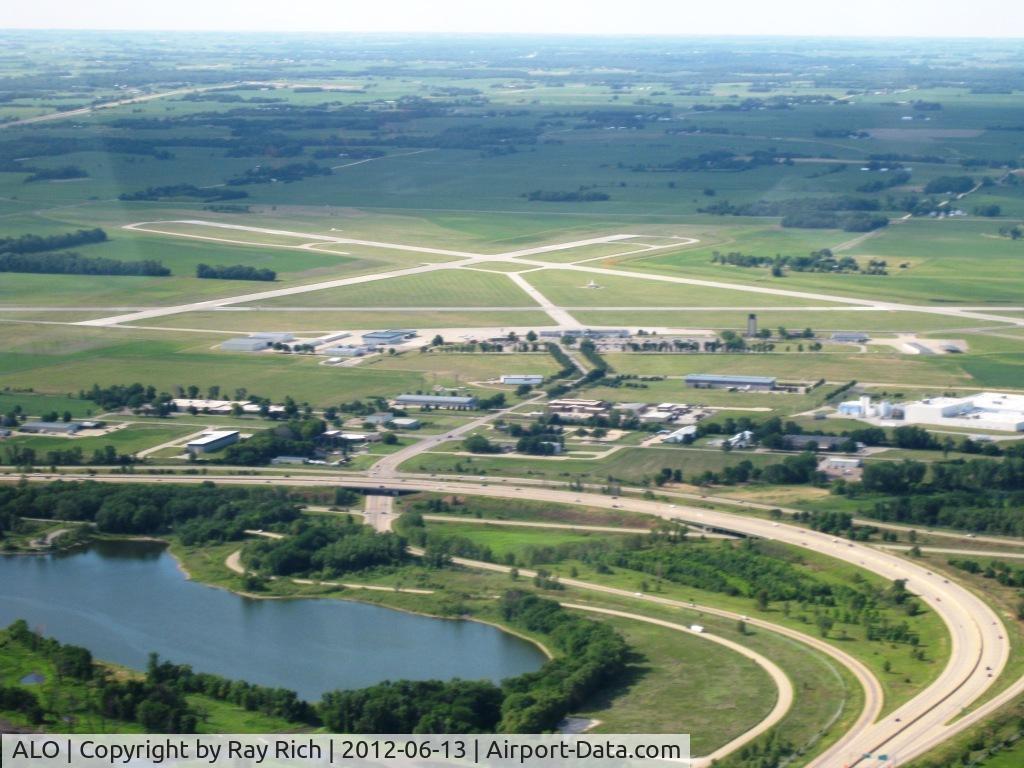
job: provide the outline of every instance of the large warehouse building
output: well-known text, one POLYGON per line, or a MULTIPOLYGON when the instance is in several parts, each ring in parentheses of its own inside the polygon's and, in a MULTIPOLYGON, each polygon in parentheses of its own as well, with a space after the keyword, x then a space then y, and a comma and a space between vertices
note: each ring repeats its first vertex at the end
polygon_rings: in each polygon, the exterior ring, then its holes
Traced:
POLYGON ((990 392, 984 392, 964 397, 936 397, 910 403, 904 406, 904 418, 907 423, 938 425, 990 430, 1024 432, 1024 396, 990 392))
POLYGON ((690 374, 685 377, 687 386, 698 388, 733 389, 768 391, 775 389, 777 379, 773 377, 736 375, 700 374, 690 374))
POLYGON ((470 396, 450 396, 404 394, 395 398, 394 403, 400 406, 425 406, 443 409, 468 410, 477 408, 477 398, 470 396))

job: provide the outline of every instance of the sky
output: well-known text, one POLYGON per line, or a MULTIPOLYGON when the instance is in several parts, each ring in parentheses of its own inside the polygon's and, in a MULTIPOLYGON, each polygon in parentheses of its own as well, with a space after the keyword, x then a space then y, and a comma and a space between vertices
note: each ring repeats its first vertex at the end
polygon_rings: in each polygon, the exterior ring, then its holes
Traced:
POLYGON ((598 34, 607 35, 747 35, 933 37, 1024 37, 1024 10, 1019 0, 972 0, 968 3, 949 0, 662 0, 410 0, 290 0, 281 3, 264 0, 87 0, 33 0, 26 2, 9 1, 0 8, 0 28, 362 32, 598 34))

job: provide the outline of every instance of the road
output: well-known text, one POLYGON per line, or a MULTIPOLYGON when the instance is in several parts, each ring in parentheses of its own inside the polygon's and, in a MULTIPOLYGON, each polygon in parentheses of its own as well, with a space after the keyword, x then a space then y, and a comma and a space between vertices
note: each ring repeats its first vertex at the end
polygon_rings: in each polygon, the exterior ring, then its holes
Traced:
POLYGON ((376 478, 387 478, 396 474, 399 468, 403 463, 421 453, 429 451, 448 441, 459 439, 526 404, 538 401, 545 397, 543 392, 510 408, 492 411, 476 419, 437 435, 429 436, 384 457, 375 463, 368 472, 370 476, 376 478))
POLYGON ((794 697, 793 687, 788 677, 774 662, 740 644, 707 632, 697 632, 685 625, 658 619, 639 614, 581 604, 562 602, 562 607, 643 622, 666 628, 721 645, 736 653, 751 660, 763 669, 772 679, 778 692, 775 704, 767 716, 754 726, 706 756, 694 758, 690 764, 692 768, 705 768, 720 760, 771 729, 783 719, 791 707, 794 697))
POLYGON ((392 528, 394 521, 394 497, 387 495, 366 495, 363 515, 365 523, 369 525, 376 531, 380 533, 389 532, 392 528))
POLYGON ((222 83, 214 86, 191 87, 156 93, 137 96, 95 104, 72 110, 50 113, 8 122, 0 124, 0 128, 6 128, 19 127, 42 122, 66 119, 85 116, 99 110, 106 109, 164 98, 222 88, 229 84, 222 83))
MULTIPOLYGON (((887 580, 906 579, 908 588, 944 621, 950 635, 951 650, 949 662, 931 685, 881 720, 861 719, 830 748, 807 764, 813 768, 834 768, 839 765, 860 766, 877 763, 863 755, 887 754, 898 764, 906 763, 991 713, 1024 691, 1024 679, 1019 679, 970 714, 950 723, 993 685, 1006 665, 1010 648, 1002 622, 986 603, 967 589, 926 570, 924 566, 883 550, 776 522, 711 510, 671 505, 653 500, 531 487, 528 492, 511 480, 492 484, 446 478, 431 479, 414 476, 392 476, 385 483, 391 488, 441 493, 513 498, 621 509, 718 528, 810 549, 871 570, 887 580)), ((213 481, 226 485, 264 483, 301 486, 378 488, 384 479, 359 474, 315 477, 262 476, 258 479, 228 475, 222 476, 145 478, 118 474, 97 474, 94 480, 123 483, 146 481, 185 483, 213 481)), ((31 481, 48 481, 62 477, 41 473, 27 478, 31 481)), ((766 629, 778 632, 786 629, 764 622, 766 629)), ((659 600, 654 595, 642 599, 659 600)))

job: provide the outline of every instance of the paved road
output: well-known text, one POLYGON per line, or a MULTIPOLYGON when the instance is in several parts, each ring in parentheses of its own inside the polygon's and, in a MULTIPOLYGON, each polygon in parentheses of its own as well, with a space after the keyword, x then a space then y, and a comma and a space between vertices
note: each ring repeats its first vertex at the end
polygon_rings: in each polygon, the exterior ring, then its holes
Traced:
POLYGON ((363 517, 365 522, 378 532, 383 533, 391 530, 394 522, 394 497, 386 495, 366 495, 363 517))
POLYGON ((440 434, 427 437, 382 458, 370 468, 369 475, 374 478, 387 478, 393 476, 403 463, 421 453, 429 451, 446 442, 459 439, 472 432, 526 404, 538 401, 545 396, 543 392, 514 406, 504 409, 492 411, 478 418, 440 434))
MULTIPOLYGON (((873 763, 862 755, 889 754, 897 764, 906 763, 992 712, 1024 691, 1024 679, 1020 679, 967 716, 950 723, 990 688, 1006 665, 1010 647, 1001 621, 986 603, 964 587, 926 570, 924 566, 880 549, 779 523, 710 510, 668 505, 659 501, 530 487, 529 492, 512 480, 492 484, 452 479, 428 479, 412 476, 393 476, 385 483, 392 488, 534 500, 622 509, 719 528, 810 549, 863 567, 889 580, 906 579, 908 588, 942 618, 950 634, 951 650, 950 661, 932 684, 888 716, 874 723, 858 722, 831 748, 808 764, 814 768, 833 768, 839 765, 861 766, 873 763)), ((155 478, 97 474, 95 479, 110 482, 154 482, 193 483, 214 480, 223 484, 252 484, 260 482, 301 486, 337 486, 340 481, 347 486, 376 488, 385 478, 342 474, 336 476, 304 477, 264 476, 259 479, 233 476, 169 477, 155 478)), ((38 474, 28 478, 32 481, 57 480, 61 475, 38 474)), ((776 632, 782 629, 769 624, 766 628, 776 632)))
MULTIPOLYGON (((979 558, 995 558, 1024 559, 1024 553, 1020 552, 998 551, 985 551, 965 549, 920 546, 919 550, 925 553, 948 554, 953 554, 979 558)), ((879 547, 894 551, 901 551, 905 552, 910 551, 913 547, 901 545, 896 545, 880 544, 879 547)))
POLYGON ((91 105, 77 109, 40 115, 33 117, 25 118, 0 124, 0 128, 7 128, 18 127, 42 122, 60 120, 84 116, 99 110, 106 109, 164 98, 198 92, 225 87, 226 83, 213 86, 193 87, 137 96, 91 105))

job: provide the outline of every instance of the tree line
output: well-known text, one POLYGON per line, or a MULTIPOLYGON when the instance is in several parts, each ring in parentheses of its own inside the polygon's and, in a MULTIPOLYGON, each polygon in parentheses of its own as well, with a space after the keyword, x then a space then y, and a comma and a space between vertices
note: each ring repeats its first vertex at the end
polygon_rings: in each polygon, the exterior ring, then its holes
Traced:
POLYGON ((168 276, 172 271, 157 260, 124 261, 110 258, 84 256, 75 252, 64 252, 29 255, 0 252, 0 272, 16 272, 21 273, 138 276, 168 276))
POLYGON ((778 201, 762 200, 751 203, 734 204, 728 201, 722 201, 700 208, 698 212, 718 215, 747 216, 782 216, 781 226, 796 228, 830 228, 858 232, 871 231, 888 225, 888 218, 878 212, 881 206, 878 200, 848 196, 787 199, 778 201))
POLYGON ((144 535, 176 534, 185 545, 242 540, 246 529, 276 530, 285 527, 300 516, 300 505, 283 491, 274 489, 222 487, 208 482, 195 486, 137 484, 115 485, 90 481, 76 482, 57 481, 46 484, 7 486, 0 488, 0 515, 70 520, 95 523, 101 533, 144 535))
POLYGON ((1018 536, 1024 535, 1024 521, 1019 512, 1024 503, 1024 454, 1019 447, 1005 450, 1002 459, 975 458, 927 463, 911 460, 899 462, 873 462, 865 464, 860 483, 838 482, 832 491, 856 499, 874 500, 873 504, 858 506, 858 514, 877 520, 927 526, 940 526, 1018 536))
POLYGON ((26 234, 21 236, 0 238, 0 253, 22 254, 43 252, 67 248, 82 245, 104 242, 108 239, 106 232, 100 228, 82 229, 73 232, 51 235, 26 234))
POLYGON ((277 276, 276 271, 266 268, 261 268, 245 265, 235 265, 231 266, 219 265, 213 266, 201 263, 196 266, 196 277, 203 279, 216 279, 262 281, 275 281, 277 276))

